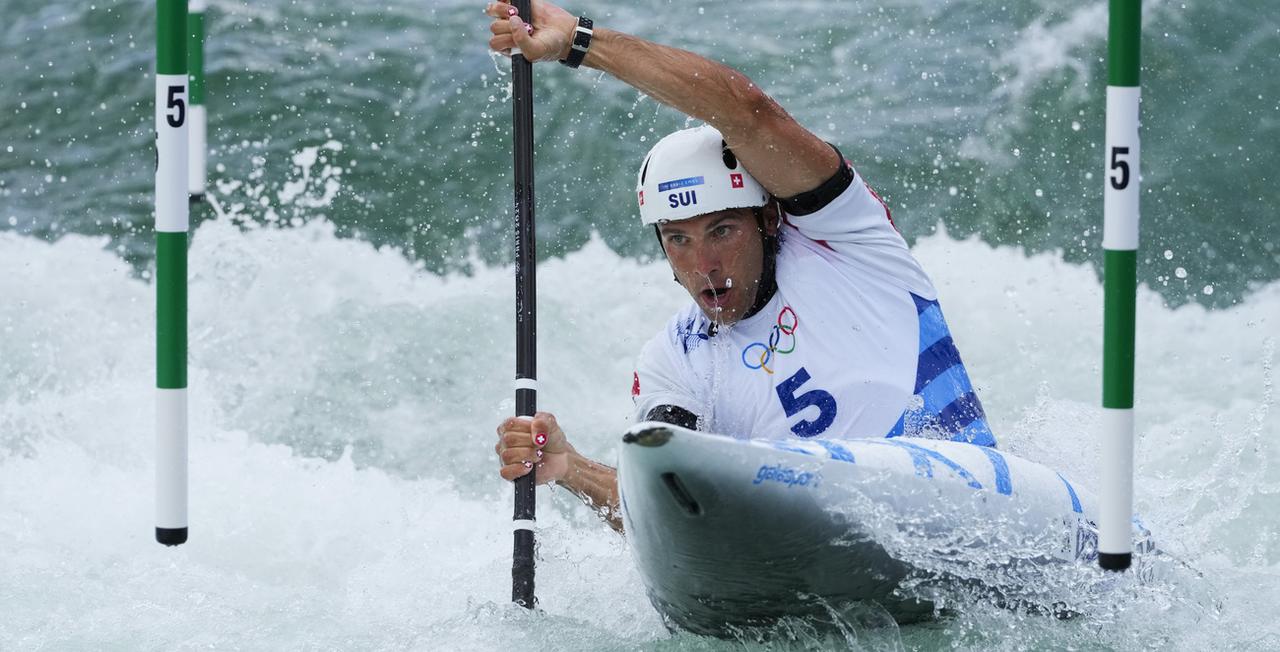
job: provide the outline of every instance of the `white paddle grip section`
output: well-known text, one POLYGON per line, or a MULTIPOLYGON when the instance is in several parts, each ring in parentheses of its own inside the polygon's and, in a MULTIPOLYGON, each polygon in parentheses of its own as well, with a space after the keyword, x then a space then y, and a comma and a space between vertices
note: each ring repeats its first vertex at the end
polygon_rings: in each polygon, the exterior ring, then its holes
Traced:
POLYGON ((207 174, 206 161, 206 142, 207 135, 206 128, 206 111, 204 105, 191 105, 190 110, 189 154, 188 159, 189 163, 188 190, 189 194, 203 194, 205 190, 207 174))
POLYGON ((155 115, 157 156, 155 205, 156 227, 157 232, 187 232, 189 220, 187 189, 188 179, 188 124, 190 120, 190 112, 187 99, 187 75, 156 75, 156 106, 155 115))
POLYGON ((169 529, 179 529, 188 527, 188 432, 187 389, 157 389, 157 458, 156 462, 157 496, 156 527, 169 529))
POLYGON ((536 521, 527 519, 517 519, 512 521, 513 531, 525 530, 534 531, 536 528, 536 521))
POLYGON ((1103 408, 1103 437, 1101 452, 1103 468, 1101 473, 1098 550, 1103 553, 1124 554, 1131 552, 1133 504, 1134 414, 1133 409, 1113 409, 1103 408))
POLYGON ((514 381, 514 389, 518 390, 523 389, 538 391, 538 382, 536 379, 528 378, 516 378, 514 381))
POLYGON ((1109 86, 1107 90, 1104 190, 1104 224, 1103 247, 1109 250, 1137 250, 1139 242, 1140 165, 1139 118, 1140 88, 1109 86))

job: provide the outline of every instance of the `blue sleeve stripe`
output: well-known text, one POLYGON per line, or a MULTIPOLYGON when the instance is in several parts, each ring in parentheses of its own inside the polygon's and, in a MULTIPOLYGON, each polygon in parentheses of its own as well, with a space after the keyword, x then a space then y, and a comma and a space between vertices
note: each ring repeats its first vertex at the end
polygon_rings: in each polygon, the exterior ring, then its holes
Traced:
POLYGON ((1012 491, 1012 486, 1010 472, 1007 464, 1003 456, 998 452, 990 448, 981 448, 992 464, 994 472, 997 492, 1004 495, 1011 495, 1012 491))
POLYGON ((919 330, 920 334, 919 351, 921 354, 944 337, 949 336, 949 331, 946 324, 939 306, 935 302, 919 314, 919 330))
POLYGON ((828 451, 834 460, 854 463, 855 459, 853 455, 849 450, 834 442, 825 440, 815 440, 828 451))
POLYGON ((927 300, 912 292, 913 293, 909 293, 917 310, 918 314, 923 312, 931 306, 935 306, 939 305, 937 300, 927 300))
MULTIPOLYGON (((970 487, 976 489, 982 489, 982 486, 971 473, 949 458, 936 451, 901 440, 893 440, 888 443, 907 449, 913 455, 913 462, 919 455, 927 466, 929 459, 936 460, 949 468, 967 482, 970 487)), ((932 477, 931 467, 928 477, 932 477)))
POLYGON ((926 413, 938 413, 965 396, 974 395, 973 388, 965 370, 962 365, 956 365, 940 374, 919 393, 923 400, 923 408, 926 413))
POLYGON ((914 393, 919 394, 923 388, 943 372, 961 363, 960 355, 951 336, 948 334, 919 354, 915 388, 914 393))
POLYGON ((995 448, 996 442, 993 434, 984 418, 975 420, 951 437, 952 441, 969 443, 990 448, 995 448))
POLYGON ((1079 498, 1070 482, 1059 473, 1057 473, 1058 477, 1062 480, 1068 492, 1072 505, 1073 512, 1078 513, 1082 513, 1082 507, 1079 498))
POLYGON ((913 394, 922 398, 915 406, 908 406, 885 438, 891 438, 905 435, 930 436, 929 431, 945 433, 956 441, 965 441, 984 446, 995 447, 995 439, 985 419, 985 414, 947 326, 938 302, 910 293, 918 313, 919 329, 919 350, 913 394))
POLYGON ((904 409, 904 413, 899 418, 895 425, 885 437, 889 438, 901 436, 905 433, 905 418, 907 413, 904 409))
POLYGON ((938 426, 945 432, 958 433, 971 423, 980 419, 985 419, 985 414, 975 393, 971 391, 953 401, 937 413, 938 426))

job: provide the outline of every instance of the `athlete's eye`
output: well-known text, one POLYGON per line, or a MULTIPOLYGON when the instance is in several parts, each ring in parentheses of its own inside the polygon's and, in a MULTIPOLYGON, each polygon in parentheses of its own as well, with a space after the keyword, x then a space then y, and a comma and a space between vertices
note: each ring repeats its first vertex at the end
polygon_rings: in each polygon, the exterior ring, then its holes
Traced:
POLYGON ((687 241, 687 237, 683 234, 669 234, 667 237, 667 243, 675 245, 684 245, 687 241))
POLYGON ((714 229, 713 233, 716 237, 721 238, 728 236, 733 230, 730 225, 720 225, 714 229))

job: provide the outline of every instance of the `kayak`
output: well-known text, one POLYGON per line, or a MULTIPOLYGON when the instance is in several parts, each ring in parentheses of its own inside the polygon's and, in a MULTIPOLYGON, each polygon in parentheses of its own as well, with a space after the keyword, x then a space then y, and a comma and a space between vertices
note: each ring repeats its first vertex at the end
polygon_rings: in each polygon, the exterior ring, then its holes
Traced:
MULTIPOLYGON (((630 546, 652 603, 670 627, 717 636, 732 636, 743 628, 769 626, 786 617, 827 617, 842 605, 875 602, 901 624, 931 618, 938 610, 917 588, 927 580, 980 586, 1008 605, 1019 587, 1057 566, 1089 563, 1097 557, 1097 506, 1094 496, 1053 469, 992 448, 960 442, 919 438, 747 440, 693 431, 665 423, 647 422, 635 425, 623 435, 618 472, 624 523, 630 546)), ((1139 553, 1154 550, 1149 534, 1135 521, 1139 553)))

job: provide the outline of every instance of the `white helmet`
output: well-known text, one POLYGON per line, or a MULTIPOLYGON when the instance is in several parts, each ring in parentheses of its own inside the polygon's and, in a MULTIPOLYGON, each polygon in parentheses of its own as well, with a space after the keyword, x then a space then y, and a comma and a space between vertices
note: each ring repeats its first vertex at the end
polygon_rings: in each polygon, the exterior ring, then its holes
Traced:
POLYGON ((648 153, 638 175, 637 190, 641 221, 646 225, 667 221, 676 221, 731 208, 758 207, 767 204, 769 194, 746 170, 727 147, 720 132, 708 125, 675 132, 661 139, 648 153))

